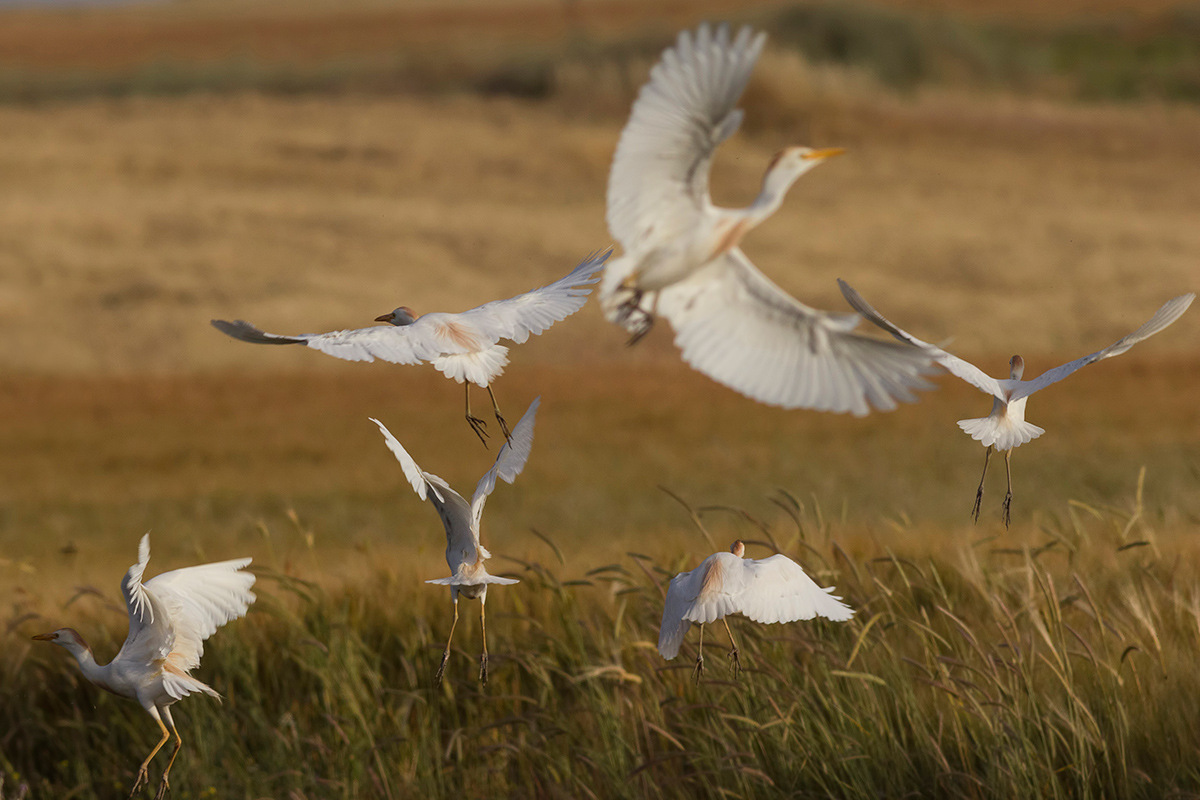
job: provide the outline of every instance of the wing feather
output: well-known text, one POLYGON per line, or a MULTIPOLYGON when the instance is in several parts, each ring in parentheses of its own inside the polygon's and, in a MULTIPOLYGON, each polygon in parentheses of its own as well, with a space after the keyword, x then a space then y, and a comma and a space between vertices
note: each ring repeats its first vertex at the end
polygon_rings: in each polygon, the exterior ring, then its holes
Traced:
POLYGON ((855 612, 837 596, 832 595, 833 588, 822 588, 811 579, 798 564, 781 553, 761 560, 740 560, 747 575, 740 592, 736 596, 737 610, 751 619, 763 623, 777 623, 811 619, 817 615, 836 621, 849 620, 855 612))
POLYGON ((511 485, 523 469, 531 451, 536 413, 541 401, 539 396, 530 405, 520 420, 511 432, 511 440, 505 442, 501 448, 493 465, 478 482, 471 504, 471 514, 472 526, 478 536, 481 517, 486 500, 495 487, 497 477, 511 485))
POLYGON ((211 324, 219 330, 242 341, 260 344, 304 344, 308 347, 343 360, 371 362, 378 359, 392 363, 412 365, 430 361, 442 355, 468 352, 468 348, 442 337, 431 335, 431 321, 421 324, 423 317, 412 324, 405 326, 380 325, 361 329, 343 330, 317 334, 310 333, 284 336, 264 332, 244 320, 233 321, 212 320, 211 324))
POLYGON ((676 657, 691 623, 686 616, 699 593, 703 583, 703 577, 709 563, 708 558, 700 566, 693 570, 676 575, 671 581, 666 595, 658 645, 658 650, 663 657, 669 660, 676 657))

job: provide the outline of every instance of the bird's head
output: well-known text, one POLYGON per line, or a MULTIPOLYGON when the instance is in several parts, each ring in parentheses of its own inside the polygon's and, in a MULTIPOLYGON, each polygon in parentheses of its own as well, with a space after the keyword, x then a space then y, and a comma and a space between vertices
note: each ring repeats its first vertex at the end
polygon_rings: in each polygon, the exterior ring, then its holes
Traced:
POLYGON ((768 167, 767 176, 778 175, 790 182, 794 180, 825 160, 845 152, 844 148, 823 148, 817 149, 801 146, 792 146, 778 152, 768 167))
POLYGON ((1019 380, 1022 378, 1024 367, 1024 361, 1020 355, 1013 355, 1010 361, 1010 380, 1019 380))
POLYGON ((52 642, 70 650, 79 649, 88 649, 88 646, 79 634, 72 628, 64 628, 51 632, 32 636, 32 640, 52 642))
POLYGON ((739 558, 744 557, 745 547, 744 543, 740 539, 733 542, 729 551, 739 558))
POLYGON ((412 324, 416 319, 418 315, 413 312, 410 308, 402 306, 397 308, 393 311, 375 318, 375 321, 384 322, 388 323, 394 326, 404 326, 412 324))

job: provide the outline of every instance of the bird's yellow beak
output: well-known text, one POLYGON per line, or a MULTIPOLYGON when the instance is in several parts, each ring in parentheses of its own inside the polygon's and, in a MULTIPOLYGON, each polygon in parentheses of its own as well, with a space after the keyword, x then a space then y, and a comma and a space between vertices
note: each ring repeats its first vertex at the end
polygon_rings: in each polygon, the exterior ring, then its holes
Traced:
POLYGON ((389 322, 393 315, 390 313, 376 317, 374 321, 385 322, 389 322))
POLYGON ((56 637, 56 633, 46 633, 33 636, 32 639, 39 641, 53 641, 56 637))
POLYGON ((802 155, 803 159, 816 160, 824 159, 840 155, 846 152, 845 148, 836 147, 834 148, 827 148, 812 150, 802 155))

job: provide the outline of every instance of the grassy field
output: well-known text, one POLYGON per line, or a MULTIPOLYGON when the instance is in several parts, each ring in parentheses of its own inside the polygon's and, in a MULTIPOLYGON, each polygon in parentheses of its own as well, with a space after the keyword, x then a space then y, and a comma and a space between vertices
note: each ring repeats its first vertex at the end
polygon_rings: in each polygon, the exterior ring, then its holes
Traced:
MULTIPOLYGON (((127 791, 156 729, 139 707, 84 684, 67 655, 28 636, 71 624, 108 659, 126 635, 118 585, 147 529, 155 547, 149 572, 242 555, 254 556, 259 603, 211 640, 198 676, 226 695, 176 705, 185 748, 173 772, 173 797, 384 798, 434 796, 1162 797, 1199 795, 1196 653, 1200 635, 1196 537, 1200 520, 1200 325, 1196 311, 1127 355, 1086 369, 1034 399, 1026 417, 1048 433, 1014 454, 1013 529, 1000 524, 1003 472, 994 463, 979 525, 967 518, 984 453, 953 421, 987 414, 989 399, 946 377, 917 404, 859 419, 766 409, 681 365, 665 329, 631 350, 592 306, 517 349, 495 391, 511 420, 537 395, 544 399, 528 469, 489 500, 484 536, 498 570, 523 582, 493 591, 488 613, 493 682, 479 687, 477 605, 465 600, 445 686, 431 687, 452 610, 444 589, 419 583, 445 574, 437 515, 413 495, 368 416, 381 418, 425 468, 467 491, 492 461, 462 420, 462 389, 428 368, 347 364, 301 349, 248 347, 210 329, 209 318, 244 318, 281 333, 361 326, 403 302, 419 311, 463 309, 549 281, 607 242, 603 198, 610 156, 652 44, 703 15, 776 13, 774 3, 663 4, 581 4, 600 37, 629 56, 554 60, 550 89, 529 99, 484 92, 479 76, 563 35, 562 6, 541 2, 524 28, 510 5, 361 2, 322 46, 360 48, 366 32, 469 42, 481 20, 502 23, 495 50, 434 91, 393 84, 328 91, 301 75, 286 94, 250 76, 242 87, 191 82, 184 93, 81 91, 77 100, 0 105, 0 666, 0 796, 101 798, 127 791), (705 681, 690 682, 696 633, 674 663, 654 651, 666 580, 741 536, 755 558, 783 550, 859 609, 850 624, 733 625, 748 671, 734 683, 724 662, 725 631, 710 631, 705 681)), ((1115 341, 1172 296, 1197 289, 1200 110, 1150 99, 1117 105, 1061 101, 1070 94, 922 80, 899 91, 869 66, 807 59, 790 44, 766 53, 746 97, 747 125, 718 155, 712 187, 718 203, 740 204, 755 195, 764 165, 783 144, 845 145, 850 152, 808 175, 745 249, 768 274, 808 303, 844 309, 834 278, 845 277, 899 324, 998 373, 1020 352, 1031 375, 1115 341)), ((198 60, 229 31, 276 36, 280 57, 307 49, 331 4, 307 0, 300 12, 264 2, 234 12, 221 0, 110 12, 5 12, 0 53, 41 70, 76 52, 92 78, 154 38, 192 30, 198 60), (236 25, 238 13, 276 26, 236 25)), ((886 8, 1058 30, 1080 14, 1074 2, 1043 18, 1029 5, 896 0, 886 8)), ((1174 5, 1140 3, 1134 17, 1153 30, 1174 5)))

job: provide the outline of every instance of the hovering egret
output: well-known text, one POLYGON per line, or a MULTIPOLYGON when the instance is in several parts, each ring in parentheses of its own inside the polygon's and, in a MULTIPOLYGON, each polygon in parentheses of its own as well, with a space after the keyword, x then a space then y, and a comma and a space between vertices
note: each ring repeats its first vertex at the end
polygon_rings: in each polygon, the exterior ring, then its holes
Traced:
POLYGON ((480 522, 486 499, 495 488, 497 476, 511 485, 524 466, 531 450, 536 412, 540 402, 538 397, 531 404, 512 432, 511 438, 502 446, 492 467, 479 481, 470 505, 440 477, 423 471, 384 425, 377 420, 372 419, 384 435, 388 447, 400 463, 406 477, 419 497, 431 501, 439 514, 447 536, 446 561, 452 573, 451 577, 426 581, 426 583, 450 586, 454 617, 441 662, 435 676, 435 684, 440 685, 450 654, 450 646, 458 618, 458 599, 460 594, 469 599, 479 599, 483 648, 480 660, 480 680, 485 686, 488 678, 488 654, 486 641, 485 608, 488 584, 515 585, 518 580, 494 576, 488 573, 484 563, 492 555, 480 542, 480 522))
POLYGON ((993 449, 1005 452, 1007 491, 1003 504, 1004 526, 1009 527, 1012 490, 1010 457, 1013 449, 1042 435, 1045 430, 1024 420, 1025 406, 1030 395, 1063 379, 1077 370, 1092 363, 1124 353, 1135 344, 1163 330, 1179 318, 1196 298, 1193 292, 1170 299, 1142 326, 1106 348, 1050 370, 1031 380, 1022 380, 1025 363, 1019 354, 1010 359, 1009 379, 993 379, 973 364, 918 339, 887 320, 854 289, 839 278, 839 285, 845 298, 859 313, 899 339, 930 350, 936 361, 952 374, 993 397, 993 405, 989 417, 957 421, 961 429, 986 447, 985 462, 972 510, 972 517, 977 523, 984 491, 984 481, 993 449))
POLYGON ((466 385, 466 419, 486 447, 486 423, 471 414, 469 387, 471 383, 486 389, 492 402, 495 417, 506 439, 510 437, 508 426, 498 406, 491 385, 508 363, 508 347, 497 344, 501 338, 520 344, 582 308, 592 285, 600 279, 595 277, 612 250, 588 256, 568 275, 554 283, 505 300, 493 301, 461 313, 432 312, 420 315, 403 306, 375 319, 391 326, 288 336, 267 333, 244 321, 211 320, 211 324, 222 332, 243 341, 260 344, 302 344, 338 358, 353 361, 372 361, 377 358, 393 363, 410 364, 430 362, 446 376, 466 385))
POLYGON ((700 625, 699 645, 694 674, 697 683, 703 671, 703 625, 720 619, 726 628, 731 645, 730 657, 735 677, 740 670, 739 652, 725 617, 738 611, 756 622, 777 623, 811 619, 820 616, 836 621, 849 620, 855 612, 832 593, 835 589, 819 587, 796 562, 781 554, 758 560, 744 559, 745 546, 741 540, 735 540, 728 552, 715 553, 704 560, 699 567, 673 577, 667 592, 658 645, 659 653, 668 660, 675 658, 691 623, 700 625))
POLYGON ((85 678, 108 692, 137 701, 159 725, 163 736, 139 768, 131 797, 148 781, 148 765, 174 733, 175 745, 155 798, 161 800, 169 788, 168 774, 183 743, 168 708, 186 695, 204 693, 220 700, 218 692, 188 673, 200 665, 204 641, 223 625, 246 614, 256 595, 250 590, 256 579, 253 574, 240 571, 251 563, 250 557, 168 571, 142 583, 150 553, 149 534, 140 539, 137 563, 131 566, 121 585, 129 615, 128 636, 117 655, 106 665, 97 664, 92 649, 74 629, 64 628, 32 638, 61 645, 75 657, 85 678))
POLYGON ((685 30, 661 58, 635 102, 616 149, 608 183, 607 220, 611 234, 624 248, 623 256, 608 263, 598 292, 607 317, 633 334, 632 343, 648 333, 657 314, 671 321, 683 359, 697 370, 751 398, 772 405, 865 415, 870 409, 893 410, 897 400, 913 401, 913 389, 929 387, 920 377, 932 361, 921 349, 855 334, 858 314, 823 312, 798 302, 760 272, 738 246, 745 234, 776 212, 795 179, 843 150, 787 147, 769 164, 757 199, 746 209, 714 207, 708 189, 710 165, 716 148, 739 128, 744 112, 735 108, 766 39, 745 27, 732 39, 727 25, 712 31, 702 24, 694 34, 685 30))

